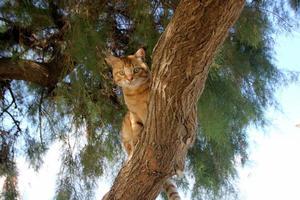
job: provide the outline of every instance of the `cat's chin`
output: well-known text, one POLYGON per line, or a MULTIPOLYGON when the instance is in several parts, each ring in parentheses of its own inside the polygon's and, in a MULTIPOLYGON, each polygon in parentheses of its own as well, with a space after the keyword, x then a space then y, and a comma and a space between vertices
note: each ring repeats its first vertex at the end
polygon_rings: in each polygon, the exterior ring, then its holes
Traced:
POLYGON ((121 87, 129 89, 135 89, 139 88, 142 84, 136 84, 132 83, 134 84, 131 83, 129 84, 125 84, 121 87))

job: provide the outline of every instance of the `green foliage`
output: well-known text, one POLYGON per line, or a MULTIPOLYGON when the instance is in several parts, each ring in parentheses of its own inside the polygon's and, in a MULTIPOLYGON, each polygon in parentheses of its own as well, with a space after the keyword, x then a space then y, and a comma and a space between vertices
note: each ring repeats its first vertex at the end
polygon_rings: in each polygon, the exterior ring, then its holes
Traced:
POLYGON ((26 154, 31 165, 35 170, 38 170, 39 168, 43 163, 43 157, 45 154, 47 150, 44 144, 41 143, 36 141, 36 140, 29 139, 27 142, 29 143, 25 145, 29 148, 25 149, 27 150, 26 154))
POLYGON ((206 82, 206 86, 198 105, 200 126, 197 141, 189 155, 189 168, 191 168, 195 176, 195 183, 193 191, 194 199, 200 192, 205 193, 212 198, 215 194, 218 200, 223 192, 233 191, 231 181, 236 176, 235 165, 239 160, 243 165, 247 159, 247 137, 246 130, 249 125, 264 126, 267 122, 264 116, 264 111, 270 106, 277 106, 276 100, 273 94, 277 86, 287 84, 289 75, 281 73, 272 62, 271 29, 271 25, 266 14, 259 10, 255 10, 249 4, 244 10, 235 26, 230 31, 229 36, 217 54, 206 82))
POLYGON ((271 30, 271 25, 267 15, 262 11, 258 9, 254 9, 250 6, 246 6, 241 15, 238 21, 235 25, 235 30, 236 32, 234 36, 238 38, 240 42, 253 48, 258 48, 263 45, 264 45, 266 39, 268 39, 264 37, 269 37, 268 31, 269 33, 271 30))
POLYGON ((4 182, 2 192, 0 195, 1 199, 10 200, 17 200, 19 195, 19 193, 17 189, 17 173, 15 168, 14 168, 9 171, 9 172, 6 176, 4 182))
POLYGON ((136 47, 140 46, 147 47, 148 50, 147 53, 148 56, 151 55, 152 50, 154 47, 160 35, 155 29, 153 30, 154 25, 153 22, 155 20, 152 12, 154 12, 153 9, 153 3, 152 5, 150 1, 129 1, 128 7, 132 8, 132 7, 136 8, 130 12, 130 16, 133 20, 134 26, 135 24, 135 29, 130 38, 129 39, 128 45, 129 47, 126 53, 131 53, 136 51, 136 47))
MULTIPOLYGON (((107 48, 117 55, 133 54, 139 47, 145 47, 147 52, 147 62, 151 65, 151 53, 159 37, 169 22, 179 1, 175 0, 135 1, 85 1, 29 0, 27 1, 8 1, 0 2, 0 59, 12 58, 16 62, 21 59, 34 61, 47 65, 54 63, 55 68, 63 67, 54 84, 44 87, 21 81, 0 81, 0 98, 1 104, 0 125, 1 137, 0 144, 1 150, 0 175, 7 177, 7 181, 17 178, 14 161, 16 149, 15 141, 19 140, 30 164, 36 171, 42 165, 44 156, 52 143, 61 143, 61 170, 57 180, 56 199, 92 199, 97 180, 109 168, 117 172, 124 156, 121 149, 119 131, 125 109, 120 91, 112 82, 111 69, 103 62, 107 48)), ((198 105, 199 131, 195 145, 189 153, 187 163, 187 177, 177 182, 185 191, 192 187, 193 199, 221 199, 227 195, 234 195, 235 190, 232 184, 236 175, 235 167, 237 162, 246 163, 248 141, 246 129, 249 125, 264 126, 267 122, 264 111, 271 106, 276 106, 276 100, 272 93, 278 86, 289 82, 291 75, 278 70, 273 62, 272 37, 279 29, 289 30, 296 24, 287 4, 298 14, 299 1, 293 0, 263 1, 248 1, 237 23, 229 31, 229 36, 216 55, 207 80, 205 89, 198 105)), ((15 199, 18 191, 10 183, 10 190, 3 195, 15 199)))
POLYGON ((300 1, 298 0, 289 0, 289 3, 291 7, 295 12, 299 12, 300 5, 300 1))

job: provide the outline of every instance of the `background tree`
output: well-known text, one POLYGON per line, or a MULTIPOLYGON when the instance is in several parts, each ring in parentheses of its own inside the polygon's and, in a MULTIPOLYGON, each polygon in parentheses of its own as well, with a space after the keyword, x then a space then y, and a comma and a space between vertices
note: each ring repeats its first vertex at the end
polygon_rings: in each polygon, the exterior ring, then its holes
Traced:
MULTIPOLYGON (((103 52, 108 48, 116 55, 132 54, 138 47, 146 46, 149 66, 151 53, 159 37, 166 27, 174 13, 179 1, 174 0, 132 1, 82 1, 28 0, 26 1, 0 1, 0 98, 1 102, 0 123, 1 138, 0 143, 0 175, 7 177, 8 184, 3 195, 11 195, 12 199, 16 196, 17 171, 15 162, 16 152, 22 146, 32 167, 37 169, 42 164, 43 156, 52 142, 59 141, 63 144, 61 173, 58 179, 57 197, 61 199, 91 199, 97 178, 102 175, 105 168, 117 163, 116 169, 122 164, 118 161, 122 156, 118 133, 124 111, 124 106, 119 89, 112 84, 110 70, 103 60, 103 52)), ((216 55, 206 82, 206 86, 198 105, 199 127, 196 142, 187 159, 186 175, 195 181, 192 187, 194 200, 205 196, 211 198, 233 191, 232 182, 236 176, 235 168, 238 157, 243 163, 247 160, 247 141, 246 128, 250 125, 262 126, 266 124, 264 113, 265 109, 276 104, 273 94, 274 88, 286 81, 290 74, 279 71, 273 63, 272 38, 278 27, 284 30, 291 30, 296 23, 292 18, 298 13, 299 1, 267 1, 254 0, 247 2, 238 21, 229 31, 229 36, 216 55)), ((178 182, 184 189, 190 184, 185 177, 178 182)))

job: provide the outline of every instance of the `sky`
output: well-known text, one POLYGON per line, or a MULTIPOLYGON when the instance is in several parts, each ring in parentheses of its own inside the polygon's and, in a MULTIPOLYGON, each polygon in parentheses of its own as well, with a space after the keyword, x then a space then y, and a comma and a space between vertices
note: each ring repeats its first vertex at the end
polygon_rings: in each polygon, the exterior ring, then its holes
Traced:
MULTIPOLYGON (((300 123, 300 82, 277 89, 276 96, 280 104, 281 111, 277 111, 273 109, 267 110, 267 115, 270 120, 270 125, 264 129, 259 129, 251 128, 248 130, 249 138, 249 161, 244 168, 239 167, 238 170, 240 179, 236 183, 241 200, 266 200, 270 199, 275 200, 300 200, 300 194, 299 184, 300 176, 300 128, 296 127, 296 124, 300 123)), ((32 169, 28 169, 28 165, 24 158, 20 157, 16 160, 19 167, 19 189, 22 200, 53 200, 56 181, 56 176, 60 168, 58 159, 59 157, 59 144, 54 144, 46 154, 45 163, 38 173, 32 169)), ((300 54, 300 28, 292 34, 282 34, 275 37, 276 62, 278 67, 284 70, 291 70, 300 72, 300 62, 298 62, 300 54)), ((96 196, 101 197, 110 188, 105 178, 100 181, 99 189, 96 196)), ((0 179, 0 184, 4 181, 0 179)))
MULTIPOLYGON (((241 200, 266 200, 270 199, 275 200, 300 200, 299 182, 300 178, 300 128, 296 127, 296 124, 300 124, 300 82, 281 88, 276 92, 276 96, 280 104, 280 111, 276 111, 272 108, 267 112, 271 125, 264 130, 250 129, 248 133, 250 140, 250 154, 248 164, 243 168, 239 170, 240 179, 237 184, 239 187, 241 200)), ((286 70, 291 70, 300 72, 300 64, 299 60, 300 52, 300 28, 291 35, 278 35, 275 40, 276 62, 279 68, 286 70)))

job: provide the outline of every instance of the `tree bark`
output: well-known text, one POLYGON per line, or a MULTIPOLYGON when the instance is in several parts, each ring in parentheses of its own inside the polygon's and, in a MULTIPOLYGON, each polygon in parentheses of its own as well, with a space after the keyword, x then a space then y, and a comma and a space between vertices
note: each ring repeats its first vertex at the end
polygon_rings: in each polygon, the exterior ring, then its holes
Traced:
POLYGON ((244 0, 201 0, 182 0, 179 4, 170 23, 158 42, 153 53, 153 82, 151 88, 149 107, 148 119, 140 139, 133 153, 132 158, 123 166, 115 180, 114 184, 104 199, 115 200, 152 200, 156 198, 165 180, 175 174, 175 170, 182 169, 188 147, 195 137, 197 124, 196 113, 196 104, 203 90, 211 62, 218 47, 226 38, 227 32, 237 19, 244 5, 244 0))
POLYGON ((0 61, 0 80, 2 79, 15 80, 23 80, 31 82, 38 84, 42 86, 47 86, 49 81, 48 81, 50 77, 49 71, 46 65, 46 64, 34 62, 32 61, 19 60, 15 61, 13 59, 9 58, 1 58, 0 61))
POLYGON ((66 55, 59 55, 57 58, 48 63, 40 63, 32 61, 26 60, 14 60, 11 58, 0 58, 0 80, 22 80, 30 82, 37 84, 41 86, 50 88, 55 87, 58 81, 62 79, 62 78, 73 70, 73 68, 67 65, 69 57, 66 55))

